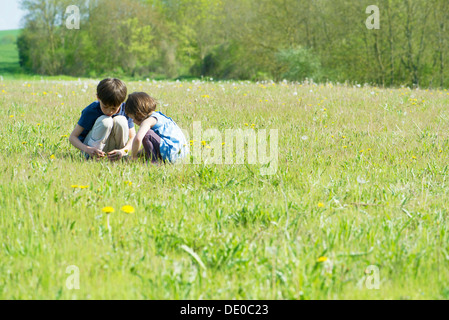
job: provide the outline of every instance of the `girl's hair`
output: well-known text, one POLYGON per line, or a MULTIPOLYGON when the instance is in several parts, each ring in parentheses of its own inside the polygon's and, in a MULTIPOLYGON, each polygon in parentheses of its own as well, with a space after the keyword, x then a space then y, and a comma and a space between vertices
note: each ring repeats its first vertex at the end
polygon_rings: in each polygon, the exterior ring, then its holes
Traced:
POLYGON ((126 102, 125 109, 126 114, 134 116, 137 121, 142 121, 149 117, 156 109, 157 105, 157 101, 144 92, 135 92, 130 94, 126 102))

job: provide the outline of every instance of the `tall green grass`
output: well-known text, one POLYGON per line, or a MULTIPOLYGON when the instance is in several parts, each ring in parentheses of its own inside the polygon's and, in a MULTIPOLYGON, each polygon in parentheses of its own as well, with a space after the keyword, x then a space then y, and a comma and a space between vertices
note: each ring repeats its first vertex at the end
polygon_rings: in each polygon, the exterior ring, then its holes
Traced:
MULTIPOLYGON (((234 299, 449 299, 448 207, 447 199, 449 92, 401 89, 388 90, 327 85, 257 84, 244 82, 222 83, 128 82, 128 91, 146 91, 160 100, 160 110, 175 119, 182 128, 189 129, 194 121, 201 121, 203 128, 233 129, 255 124, 255 129, 279 129, 279 168, 274 176, 259 176, 260 165, 208 165, 148 166, 142 163, 85 162, 77 150, 70 146, 67 139, 83 108, 94 100, 96 81, 4 81, 0 83, 0 138, 3 143, 0 161, 0 298, 5 299, 234 299), (380 290, 370 290, 365 286, 366 270, 372 264, 380 269, 380 290), (80 271, 80 290, 67 290, 67 266, 76 265, 80 271), (106 229, 105 205, 116 209, 110 217, 112 231, 106 229), (123 205, 132 205, 137 212, 129 215, 119 211, 123 205), (87 189, 72 188, 75 184, 87 189)), ((198 140, 192 148, 204 148, 198 140)))

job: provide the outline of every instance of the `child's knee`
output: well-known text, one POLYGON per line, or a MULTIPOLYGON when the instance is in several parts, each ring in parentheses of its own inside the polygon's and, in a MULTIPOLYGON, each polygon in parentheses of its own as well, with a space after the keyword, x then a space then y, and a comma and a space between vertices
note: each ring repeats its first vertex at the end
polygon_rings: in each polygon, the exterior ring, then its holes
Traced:
POLYGON ((145 150, 150 149, 148 148, 152 147, 152 143, 149 136, 147 134, 142 140, 142 144, 145 150))
POLYGON ((128 129, 128 120, 123 116, 117 116, 113 118, 113 126, 117 126, 122 128, 124 129, 128 129))
POLYGON ((96 121, 94 127, 99 126, 109 130, 112 129, 113 125, 114 125, 114 121, 111 117, 105 116, 100 116, 96 121))
POLYGON ((87 136, 85 140, 85 144, 97 147, 98 142, 99 143, 105 143, 102 141, 107 139, 112 129, 113 125, 113 121, 111 117, 104 116, 100 116, 96 121, 92 129, 87 136))
POLYGON ((151 143, 152 145, 152 129, 149 129, 148 132, 147 132, 142 140, 142 142, 145 146, 145 144, 149 144, 151 143))

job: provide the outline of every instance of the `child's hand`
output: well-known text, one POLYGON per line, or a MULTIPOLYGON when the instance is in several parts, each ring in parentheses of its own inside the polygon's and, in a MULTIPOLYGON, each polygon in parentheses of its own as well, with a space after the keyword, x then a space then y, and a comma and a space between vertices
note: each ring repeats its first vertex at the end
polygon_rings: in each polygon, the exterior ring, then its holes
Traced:
POLYGON ((121 159, 126 155, 124 151, 122 150, 115 150, 108 153, 108 159, 111 161, 117 161, 121 159))
POLYGON ((87 147, 86 154, 87 152, 90 156, 94 158, 95 157, 101 158, 105 157, 106 154, 101 150, 96 148, 91 147, 87 147))

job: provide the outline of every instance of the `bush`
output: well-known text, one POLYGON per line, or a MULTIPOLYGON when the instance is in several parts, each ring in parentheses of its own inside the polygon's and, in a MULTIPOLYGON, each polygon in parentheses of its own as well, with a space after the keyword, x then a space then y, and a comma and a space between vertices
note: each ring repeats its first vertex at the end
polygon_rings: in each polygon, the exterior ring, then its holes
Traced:
POLYGON ((281 72, 281 78, 292 81, 302 81, 308 78, 317 81, 321 78, 321 63, 319 57, 310 49, 299 46, 299 47, 280 50, 276 55, 276 59, 279 65, 281 72))

